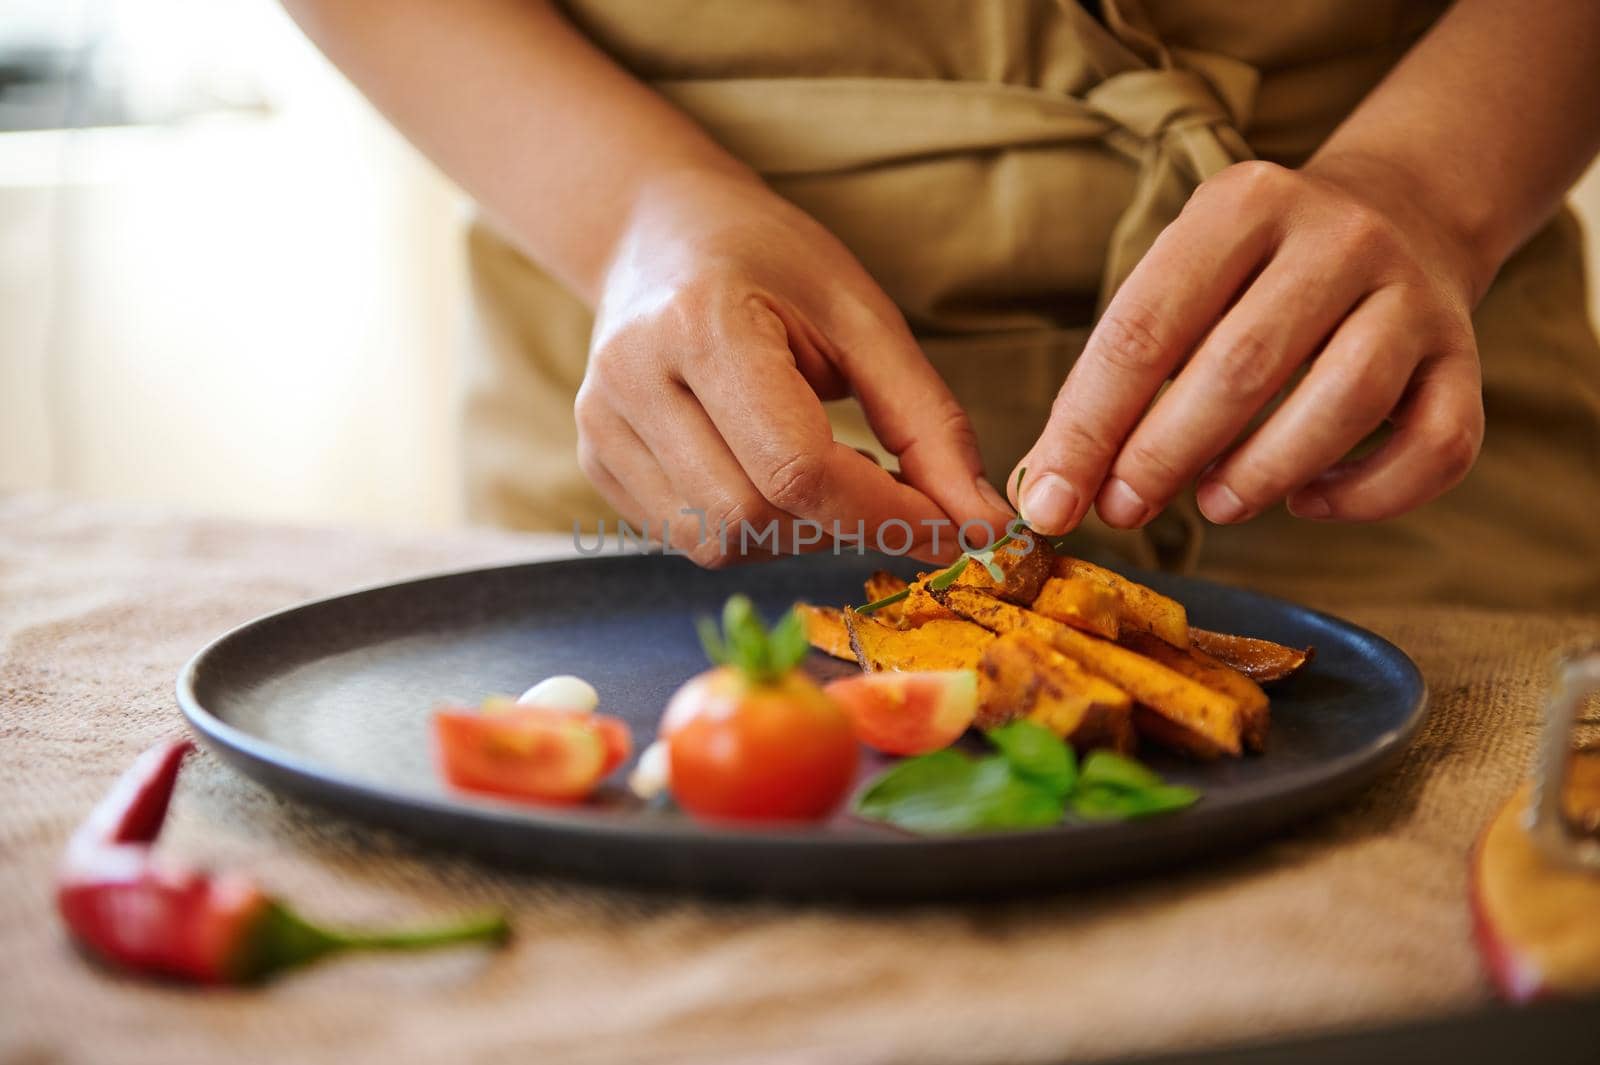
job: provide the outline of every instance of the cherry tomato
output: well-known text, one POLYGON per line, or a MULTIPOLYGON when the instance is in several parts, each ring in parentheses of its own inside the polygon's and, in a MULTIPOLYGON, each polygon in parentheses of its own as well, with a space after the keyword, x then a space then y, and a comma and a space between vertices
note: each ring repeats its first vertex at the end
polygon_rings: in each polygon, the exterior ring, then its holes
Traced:
POLYGON ((816 820, 826 817, 845 796, 853 780, 860 752, 849 722, 839 707, 813 682, 796 671, 759 683, 733 667, 717 667, 690 680, 672 697, 663 720, 661 734, 668 746, 671 790, 679 805, 695 815, 712 820, 816 820))

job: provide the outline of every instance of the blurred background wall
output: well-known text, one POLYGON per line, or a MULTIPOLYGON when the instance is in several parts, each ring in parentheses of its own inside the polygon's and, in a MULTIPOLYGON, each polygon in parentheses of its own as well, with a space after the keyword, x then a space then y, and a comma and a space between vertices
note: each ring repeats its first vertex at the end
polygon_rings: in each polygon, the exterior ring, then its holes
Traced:
POLYGON ((299 520, 441 525, 457 518, 450 388, 464 305, 460 229, 464 206, 449 185, 380 121, 270 0, 0 0, 0 402, 0 488, 28 487, 172 502, 201 510, 299 520))
MULTIPOLYGON (((459 521, 451 391, 467 307, 459 236, 466 206, 450 186, 391 131, 316 53, 272 0, 0 0, 0 489, 36 488, 166 502, 204 511, 292 520, 440 526, 459 521)), ((1591 232, 1600 236, 1600 167, 1574 194, 1591 232)), ((1593 275, 1600 276, 1599 238, 1589 248, 1593 275)))

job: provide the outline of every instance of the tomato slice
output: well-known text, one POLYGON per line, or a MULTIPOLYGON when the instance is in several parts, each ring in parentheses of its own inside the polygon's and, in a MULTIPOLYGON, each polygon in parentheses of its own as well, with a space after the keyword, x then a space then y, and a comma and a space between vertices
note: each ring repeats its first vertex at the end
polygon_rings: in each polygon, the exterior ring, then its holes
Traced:
POLYGON ((585 710, 516 703, 505 697, 496 696, 486 700, 482 707, 482 713, 502 718, 531 711, 552 719, 562 719, 590 725, 598 731, 606 751, 605 775, 627 760, 632 751, 631 733, 626 723, 618 718, 585 710))
POLYGON ((857 739, 869 747, 893 755, 917 755, 948 747, 971 726, 978 706, 977 675, 972 669, 913 672, 877 672, 835 681, 827 685, 824 691, 845 710, 857 739))
POLYGON ((604 746, 606 755, 602 775, 609 774, 627 760, 632 751, 631 733, 626 723, 616 717, 588 714, 590 723, 599 733, 604 746))
POLYGON ((616 718, 588 713, 524 708, 485 713, 474 709, 448 708, 435 712, 433 726, 437 757, 445 779, 456 788, 539 802, 572 803, 587 797, 607 774, 627 759, 632 744, 626 725, 616 718))

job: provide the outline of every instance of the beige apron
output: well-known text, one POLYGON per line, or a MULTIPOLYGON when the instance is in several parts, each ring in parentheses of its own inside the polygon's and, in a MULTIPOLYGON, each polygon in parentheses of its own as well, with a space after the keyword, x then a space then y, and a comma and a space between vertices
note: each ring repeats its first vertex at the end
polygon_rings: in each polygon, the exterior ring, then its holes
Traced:
MULTIPOLYGON (((925 350, 973 418, 989 473, 1002 477, 1032 443, 1097 311, 1202 179, 1250 156, 1300 164, 1436 18, 1444 3, 1239 0, 1105 1, 1099 20, 1071 0, 812 0, 568 0, 568 15, 602 48, 700 122, 716 139, 843 240, 902 309, 925 350)), ((1396 521, 1360 526, 1302 523, 1279 509, 1240 527, 1206 527, 1186 497, 1140 532, 1115 532, 1091 520, 1079 534, 1082 550, 1102 549, 1137 564, 1197 571, 1313 601, 1426 599, 1600 610, 1600 352, 1586 319, 1578 228, 1564 212, 1508 264, 1476 315, 1489 424, 1482 458, 1466 483, 1441 499, 1396 521)), ((583 373, 591 320, 584 306, 481 224, 470 235, 478 330, 464 420, 469 501, 472 517, 524 528, 589 528, 611 512, 577 470, 571 404, 583 373)), ((852 401, 834 407, 836 436, 881 453, 852 401)))

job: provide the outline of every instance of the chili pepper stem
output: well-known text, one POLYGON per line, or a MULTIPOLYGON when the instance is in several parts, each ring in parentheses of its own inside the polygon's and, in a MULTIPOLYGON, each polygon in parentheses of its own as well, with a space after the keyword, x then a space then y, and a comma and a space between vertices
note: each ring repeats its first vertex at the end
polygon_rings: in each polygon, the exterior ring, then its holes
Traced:
POLYGON ((309 921, 275 900, 269 903, 258 920, 242 965, 241 978, 260 979, 346 950, 423 950, 468 943, 502 943, 509 938, 510 928, 504 917, 498 914, 479 915, 454 924, 425 928, 375 932, 327 928, 309 921))
POLYGON ((324 930, 340 949, 403 950, 426 949, 447 945, 476 942, 501 943, 509 939, 509 925, 500 914, 488 914, 448 926, 375 932, 356 930, 324 930))

